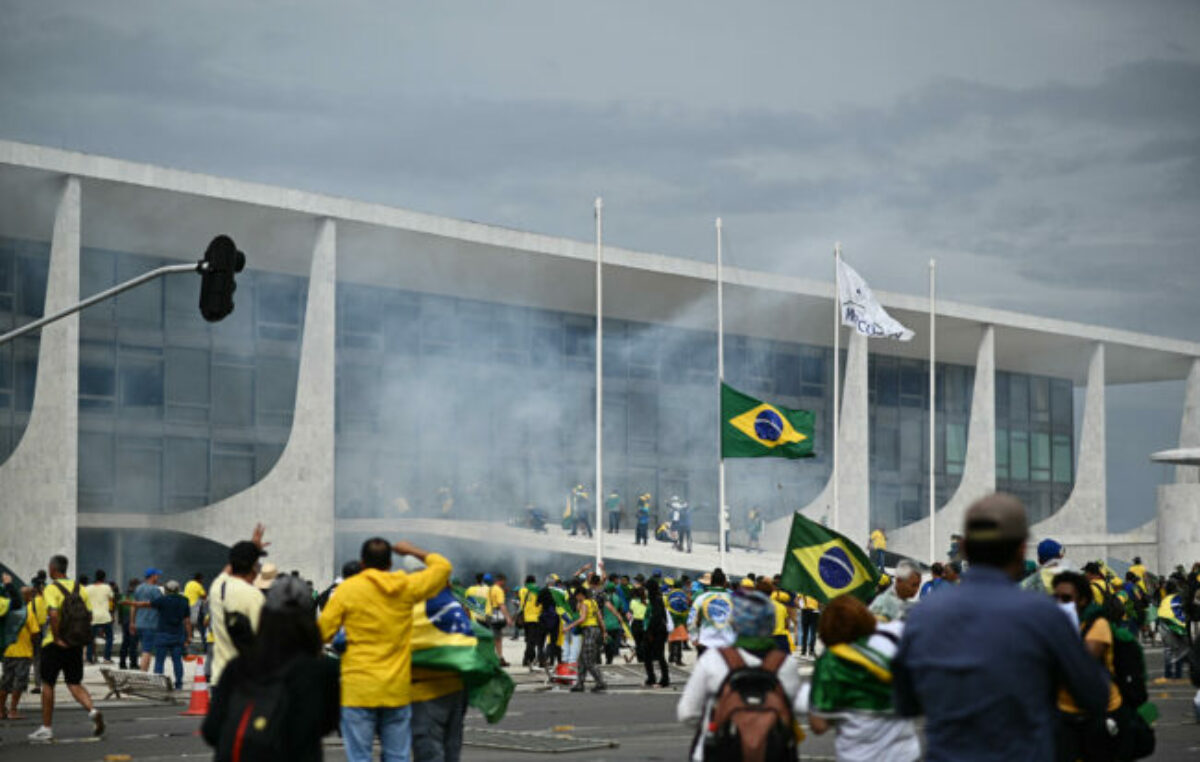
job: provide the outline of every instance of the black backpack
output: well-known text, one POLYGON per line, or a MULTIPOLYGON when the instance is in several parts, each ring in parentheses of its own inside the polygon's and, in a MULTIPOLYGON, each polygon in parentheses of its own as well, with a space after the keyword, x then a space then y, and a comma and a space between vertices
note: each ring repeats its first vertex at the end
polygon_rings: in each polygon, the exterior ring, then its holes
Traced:
POLYGON ((81 647, 87 644, 92 637, 92 613, 80 594, 80 587, 77 580, 69 593, 57 579, 53 584, 60 592, 64 596, 58 608, 58 637, 71 648, 81 647))
MULTIPOLYGON (((1152 755, 1156 744, 1154 730, 1142 717, 1137 710, 1149 700, 1146 684, 1146 670, 1143 650, 1136 636, 1121 627, 1112 626, 1113 667, 1112 679, 1120 694, 1123 706, 1129 710, 1127 724, 1120 729, 1123 752, 1122 759, 1139 759, 1152 755)), ((1084 639, 1097 619, 1093 618, 1082 631, 1084 639)))
POLYGON ((729 673, 718 690, 712 709, 708 728, 701 727, 698 732, 704 736, 703 759, 725 762, 790 762, 797 759, 797 752, 792 707, 776 674, 786 661, 787 653, 778 649, 767 652, 760 667, 747 667, 737 648, 719 649, 729 669, 729 673))
POLYGON ((270 762, 287 759, 286 736, 286 719, 290 702, 286 680, 287 667, 265 678, 255 679, 240 674, 230 692, 227 711, 223 720, 216 749, 216 761, 221 762, 270 762))

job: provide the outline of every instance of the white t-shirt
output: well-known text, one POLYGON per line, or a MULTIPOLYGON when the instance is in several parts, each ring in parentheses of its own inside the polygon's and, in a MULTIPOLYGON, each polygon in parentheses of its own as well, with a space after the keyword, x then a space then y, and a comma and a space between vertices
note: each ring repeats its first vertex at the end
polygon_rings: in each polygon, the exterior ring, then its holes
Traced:
POLYGON ((110 607, 113 597, 112 589, 107 582, 97 582, 87 586, 87 593, 92 615, 92 625, 110 624, 113 620, 112 613, 110 607))
POLYGON ((240 578, 222 573, 213 581, 208 594, 211 633, 215 636, 212 663, 212 683, 217 683, 224 668, 237 654, 237 650, 225 626, 225 612, 240 612, 248 617, 253 630, 257 633, 260 613, 264 602, 263 594, 257 588, 240 578))
MULTIPOLYGON (((820 715, 833 723, 836 730, 835 749, 839 762, 877 762, 884 759, 899 762, 914 762, 921 758, 921 751, 913 720, 889 714, 860 711, 846 711, 820 715)), ((890 659, 894 657, 903 631, 903 621, 877 624, 876 632, 868 641, 868 646, 890 659)), ((807 704, 807 691, 803 700, 807 704)))

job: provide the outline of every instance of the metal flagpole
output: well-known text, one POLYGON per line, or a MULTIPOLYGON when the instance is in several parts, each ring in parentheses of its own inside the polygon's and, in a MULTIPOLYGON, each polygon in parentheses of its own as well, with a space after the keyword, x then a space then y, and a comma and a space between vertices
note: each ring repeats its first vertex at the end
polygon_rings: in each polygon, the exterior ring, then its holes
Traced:
POLYGON ((595 454, 595 496, 596 518, 594 532, 596 543, 596 573, 600 573, 603 561, 603 402, 603 334, 602 330, 603 310, 603 287, 602 212, 603 204, 601 196, 595 199, 596 249, 596 335, 595 358, 596 374, 595 429, 596 433, 595 454))
POLYGON ((832 478, 833 490, 832 527, 836 532, 839 528, 839 472, 838 468, 840 409, 840 338, 841 316, 840 293, 840 242, 836 242, 834 253, 835 262, 834 273, 834 295, 835 317, 834 325, 833 408, 833 438, 832 451, 833 455, 832 478))
POLYGON ((718 331, 717 357, 718 375, 718 413, 719 423, 718 428, 719 484, 718 508, 719 516, 718 536, 719 564, 722 569, 728 569, 726 563, 728 522, 726 512, 726 490, 725 467, 721 445, 721 434, 724 422, 721 418, 721 398, 724 368, 723 308, 722 241, 722 220, 718 217, 715 222, 716 234, 717 313, 718 331))
POLYGON ((935 325, 936 285, 936 261, 930 258, 929 265, 929 470, 930 564, 937 560, 936 541, 936 486, 935 465, 936 449, 935 404, 936 398, 935 325))

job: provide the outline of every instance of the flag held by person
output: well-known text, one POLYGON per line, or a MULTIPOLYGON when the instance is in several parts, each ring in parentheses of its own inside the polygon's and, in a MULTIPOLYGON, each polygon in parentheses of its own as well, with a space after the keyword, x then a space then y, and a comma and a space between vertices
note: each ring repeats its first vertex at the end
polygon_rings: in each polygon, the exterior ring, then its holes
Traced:
POLYGON ((758 400, 721 383, 721 454, 723 458, 744 457, 770 457, 803 458, 813 456, 813 414, 809 411, 788 409, 758 400))
POLYGON ((839 258, 837 262, 838 272, 840 305, 843 325, 855 329, 859 334, 872 338, 888 338, 907 341, 913 338, 914 332, 891 317, 877 300, 863 278, 851 267, 839 258))
POLYGON ((473 622, 461 600, 448 587, 436 596, 413 608, 412 663, 414 668, 454 672, 462 679, 468 693, 468 703, 480 710, 489 723, 499 722, 503 718, 514 689, 514 682, 503 669, 496 655, 491 631, 473 622))
POLYGON ((865 601, 874 596, 881 574, 861 548, 844 536, 796 513, 794 516, 779 586, 785 590, 810 596, 824 604, 841 595, 850 594, 865 601))

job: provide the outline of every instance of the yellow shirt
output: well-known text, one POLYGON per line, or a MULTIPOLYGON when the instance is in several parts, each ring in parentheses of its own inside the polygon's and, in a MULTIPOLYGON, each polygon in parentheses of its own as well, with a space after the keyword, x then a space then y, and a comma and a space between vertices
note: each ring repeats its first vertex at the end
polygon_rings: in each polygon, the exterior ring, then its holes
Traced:
POLYGON ((45 595, 43 589, 43 594, 36 595, 32 603, 36 613, 39 626, 44 629, 48 619, 48 612, 45 595))
POLYGON ((184 588, 183 593, 187 599, 190 607, 195 606, 198 600, 204 596, 204 589, 202 584, 193 579, 187 582, 184 588))
POLYGON ((877 529, 872 532, 870 536, 870 539, 873 549, 878 550, 886 550, 887 546, 886 538, 883 532, 877 529))
MULTIPOLYGON (((85 604, 90 608, 87 588, 79 586, 77 582, 66 578, 54 580, 49 580, 44 589, 45 609, 48 618, 48 611, 60 608, 64 598, 63 594, 58 588, 59 584, 69 593, 78 587, 80 596, 85 604)), ((43 647, 54 642, 53 628, 43 626, 44 630, 43 647)))
POLYGON ((775 629, 772 634, 773 636, 788 635, 788 619, 789 619, 787 607, 777 600, 773 602, 775 609, 775 629))
POLYGON ((452 570, 451 562, 435 552, 426 557, 424 570, 413 573, 367 569, 343 582, 320 615, 318 622, 323 640, 328 641, 343 627, 346 631, 347 649, 341 660, 341 700, 343 706, 366 707, 403 707, 412 701, 411 676, 413 605, 436 595, 448 584, 452 570))
POLYGON ((523 587, 519 590, 518 595, 520 606, 523 616, 523 621, 527 623, 536 623, 539 619, 541 614, 542 608, 537 601, 538 596, 537 591, 523 587))
POLYGON ((488 592, 488 597, 487 614, 496 610, 505 611, 506 595, 505 590, 498 585, 492 585, 488 592))
POLYGON ((216 683, 227 663, 237 655, 237 651, 226 627, 226 614, 235 612, 245 615, 250 621, 252 629, 257 632, 261 610, 264 602, 263 594, 256 588, 241 578, 222 573, 215 578, 209 591, 211 632, 213 637, 212 682, 216 683))
MULTIPOLYGON (((1087 632, 1085 642, 1103 643, 1105 647, 1103 662, 1106 669, 1111 677, 1114 668, 1113 635, 1108 621, 1100 616, 1087 632)), ((1065 688, 1059 688, 1058 705, 1061 711, 1077 714, 1081 713, 1073 698, 1065 688)), ((1109 688, 1110 694, 1107 711, 1112 712, 1121 707, 1121 697, 1116 684, 1110 681, 1109 688)))
POLYGON ((430 670, 414 667, 412 671, 411 682, 411 700, 413 704, 432 700, 463 690, 464 684, 461 678, 456 674, 438 670, 430 670))
POLYGON ((26 607, 26 621, 19 631, 16 639, 3 653, 4 658, 33 658, 33 636, 40 632, 41 628, 34 613, 32 603, 26 607))
POLYGON ((584 602, 581 612, 583 619, 579 626, 582 627, 599 627, 599 615, 597 603, 594 599, 586 598, 584 602))

